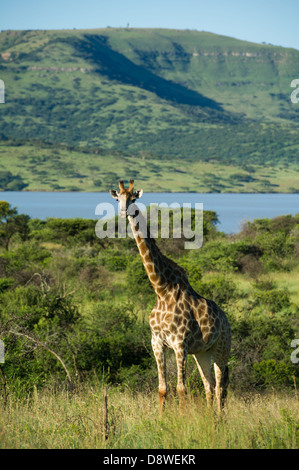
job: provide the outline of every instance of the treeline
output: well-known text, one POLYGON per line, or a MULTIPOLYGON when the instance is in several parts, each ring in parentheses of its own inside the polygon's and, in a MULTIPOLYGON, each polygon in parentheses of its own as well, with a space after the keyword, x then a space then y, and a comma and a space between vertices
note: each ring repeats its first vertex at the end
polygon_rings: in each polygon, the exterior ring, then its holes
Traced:
MULTIPOLYGON (((154 158, 168 159, 173 157, 189 160, 216 161, 220 164, 244 165, 249 161, 253 164, 266 164, 271 165, 284 164, 289 165, 296 164, 298 160, 298 135, 291 126, 283 126, 279 124, 265 123, 261 126, 259 122, 245 122, 241 120, 233 125, 225 122, 217 126, 206 123, 202 126, 187 114, 182 116, 181 122, 173 122, 173 118, 167 115, 163 116, 164 128, 160 129, 147 115, 148 110, 139 109, 138 122, 140 128, 136 130, 137 124, 133 124, 130 110, 124 110, 120 118, 116 113, 108 110, 102 115, 100 120, 86 109, 86 113, 82 113, 82 103, 71 100, 66 108, 61 108, 59 117, 50 98, 40 102, 16 103, 12 106, 6 105, 1 127, 1 140, 6 140, 34 142, 38 139, 58 146, 60 142, 64 142, 70 147, 79 147, 81 152, 87 142, 91 142, 91 148, 97 146, 105 151, 119 152, 123 154, 133 155, 146 151, 154 158), (32 105, 36 108, 35 113, 40 122, 37 127, 31 109, 32 105), (17 114, 22 124, 21 127, 15 125, 13 119, 17 114), (82 122, 88 115, 88 123, 82 128, 82 122)), ((61 94, 53 95, 53 99, 60 102, 65 93, 62 89, 61 94)))
MULTIPOLYGON (((142 389, 157 387, 157 374, 155 361, 151 349, 148 316, 155 302, 155 295, 149 283, 133 239, 98 239, 95 234, 95 221, 82 219, 48 219, 44 221, 19 214, 4 201, 0 205, 0 337, 5 346, 5 363, 1 364, 0 385, 3 381, 3 393, 27 394, 35 386, 40 388, 55 384, 58 388, 63 384, 74 385, 94 379, 95 375, 103 380, 121 386, 142 389)), ((285 216, 248 222, 237 236, 228 236, 216 230, 217 218, 214 212, 206 211, 204 215, 204 245, 200 250, 185 251, 183 239, 157 239, 161 250, 188 270, 191 284, 203 296, 215 300, 226 312, 232 325, 233 345, 230 363, 231 387, 237 391, 272 388, 292 388, 299 378, 298 368, 291 360, 291 342, 296 336, 299 307, 289 291, 273 280, 276 274, 282 273, 290 279, 299 271, 299 216, 285 216)), ((188 387, 197 390, 201 383, 192 361, 188 361, 188 387)), ((174 355, 170 354, 168 358, 171 381, 175 389, 176 373, 174 355)))

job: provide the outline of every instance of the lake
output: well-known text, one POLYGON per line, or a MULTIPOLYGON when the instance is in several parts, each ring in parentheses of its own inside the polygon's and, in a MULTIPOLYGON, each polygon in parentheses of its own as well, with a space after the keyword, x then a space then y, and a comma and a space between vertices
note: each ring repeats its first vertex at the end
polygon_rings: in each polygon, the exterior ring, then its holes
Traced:
MULTIPOLYGON (((145 193, 139 201, 146 205, 164 202, 168 204, 178 202, 182 207, 182 203, 191 203, 193 208, 195 203, 203 203, 203 209, 215 211, 219 219, 218 229, 227 233, 237 233, 244 221, 259 218, 272 218, 276 216, 289 214, 294 215, 299 213, 299 194, 259 194, 183 193, 145 193)), ((91 193, 71 192, 4 192, 0 195, 0 200, 5 200, 18 209, 18 213, 26 213, 32 218, 46 219, 47 217, 70 218, 78 217, 95 219, 100 218, 95 215, 95 208, 100 203, 107 202, 112 203, 117 211, 117 204, 108 193, 95 192, 91 193)))

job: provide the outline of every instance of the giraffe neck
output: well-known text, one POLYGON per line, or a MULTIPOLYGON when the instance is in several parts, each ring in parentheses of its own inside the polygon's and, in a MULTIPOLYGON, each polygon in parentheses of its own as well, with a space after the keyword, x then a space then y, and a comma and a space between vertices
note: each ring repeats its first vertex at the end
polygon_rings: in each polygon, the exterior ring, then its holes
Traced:
POLYGON ((184 282, 188 280, 185 272, 171 260, 164 256, 160 251, 156 244, 155 240, 150 236, 150 232, 147 226, 146 221, 139 211, 138 218, 139 225, 136 225, 136 218, 130 216, 128 217, 132 231, 148 277, 158 297, 164 297, 171 287, 178 283, 180 278, 184 277, 184 282))

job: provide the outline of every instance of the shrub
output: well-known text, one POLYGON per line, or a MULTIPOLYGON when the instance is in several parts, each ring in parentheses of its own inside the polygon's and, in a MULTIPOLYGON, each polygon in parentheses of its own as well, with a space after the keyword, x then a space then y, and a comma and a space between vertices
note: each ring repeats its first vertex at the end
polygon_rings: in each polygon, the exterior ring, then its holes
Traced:
POLYGON ((127 277, 127 289, 129 293, 134 295, 139 294, 144 294, 146 295, 154 293, 153 289, 146 272, 141 259, 140 256, 137 256, 128 263, 126 271, 127 277))
POLYGON ((197 253, 193 255, 198 261, 199 266, 204 270, 210 271, 231 272, 236 270, 235 256, 231 247, 226 241, 218 240, 213 240, 206 242, 203 246, 197 253))
POLYGON ((95 230, 95 221, 88 219, 83 219, 79 218, 71 219, 47 218, 45 226, 48 240, 52 240, 66 242, 79 242, 83 243, 85 242, 89 242, 93 243, 96 239, 95 230))
POLYGON ((120 369, 127 368, 133 370, 137 368, 142 370, 146 365, 148 360, 153 360, 148 352, 151 348, 148 327, 146 328, 139 322, 134 314, 130 305, 120 306, 107 302, 96 305, 93 312, 88 319, 85 319, 80 328, 80 348, 76 360, 78 369, 86 371, 95 369, 101 373, 104 371, 108 372, 110 380, 114 382, 126 377, 126 373, 120 369))
POLYGON ((272 359, 261 361, 258 363, 253 364, 253 369, 256 381, 257 387, 271 387, 280 388, 286 386, 292 385, 294 381, 294 366, 291 364, 287 364, 283 362, 272 359))
POLYGON ((11 287, 14 283, 15 282, 13 278, 0 278, 0 293, 11 287))
POLYGON ((284 232, 280 231, 281 232, 269 232, 258 234, 255 240, 255 242, 260 248, 263 253, 260 259, 263 265, 267 271, 280 270, 284 268, 284 261, 288 256, 292 254, 294 250, 294 246, 290 241, 288 236, 284 232))
POLYGON ((15 250, 8 252, 3 252, 0 258, 0 272, 3 277, 11 277, 21 283, 23 278, 27 282, 30 277, 34 274, 34 271, 38 271, 46 267, 51 257, 51 252, 43 247, 40 247, 38 243, 29 241, 21 244, 15 250), (26 271, 29 274, 25 274, 26 271))
POLYGON ((10 388, 16 389, 18 383, 24 385, 19 388, 28 393, 34 385, 42 386, 54 377, 58 380, 66 378, 65 371, 58 357, 62 358, 68 369, 72 371, 74 356, 74 351, 73 347, 74 339, 72 339, 74 325, 76 325, 80 318, 77 306, 74 303, 71 296, 67 296, 57 288, 44 289, 30 285, 26 287, 19 287, 1 294, 0 325, 0 333, 5 343, 6 348, 5 363, 3 368, 10 388))
POLYGON ((93 181, 94 186, 99 187, 101 187, 103 183, 101 179, 97 179, 93 181))
POLYGON ((217 303, 221 306, 221 304, 226 304, 236 297, 237 293, 237 289, 235 283, 229 278, 225 276, 215 276, 206 281, 200 281, 195 284, 194 287, 197 292, 204 297, 212 300, 217 303))
POLYGON ((238 258, 238 260, 239 270, 244 273, 254 278, 256 278, 263 273, 264 269, 262 264, 260 260, 255 256, 251 254, 247 254, 238 258))
POLYGON ((270 312, 274 313, 289 308, 291 304, 288 292, 276 289, 271 289, 266 291, 257 291, 255 294, 255 305, 259 305, 260 303, 268 308, 270 312))
POLYGON ((198 263, 197 261, 192 258, 184 258, 181 260, 179 260, 179 265, 185 269, 187 271, 190 284, 192 285, 196 283, 202 279, 202 273, 201 268, 198 263))
POLYGON ((28 186, 28 184, 24 182, 21 176, 19 175, 14 175, 9 171, 0 171, 0 181, 2 190, 7 191, 20 191, 23 189, 28 186))
POLYGON ((129 255, 123 254, 113 254, 109 252, 107 257, 106 253, 101 259, 106 267, 111 271, 121 271, 125 270, 129 262, 130 257, 127 256, 129 255))
MULTIPOLYGON (((280 370, 289 372, 291 350, 290 345, 292 340, 295 336, 295 332, 288 318, 265 317, 261 317, 251 314, 249 317, 236 320, 234 316, 229 316, 229 320, 232 328, 232 345, 230 382, 233 389, 246 390, 254 388, 259 384, 265 386, 265 372, 267 366, 276 371, 280 370), (274 363, 284 364, 279 366, 273 366, 274 363), (254 364, 263 363, 260 367, 254 364)), ((292 368, 292 374, 298 376, 298 369, 292 368)), ((274 375, 274 372, 269 373, 269 377, 274 375)))
POLYGON ((29 229, 28 225, 30 217, 27 215, 22 214, 18 215, 16 208, 12 208, 8 202, 4 201, 0 201, 0 241, 8 252, 11 239, 17 234, 23 241, 27 239, 29 235, 29 229))

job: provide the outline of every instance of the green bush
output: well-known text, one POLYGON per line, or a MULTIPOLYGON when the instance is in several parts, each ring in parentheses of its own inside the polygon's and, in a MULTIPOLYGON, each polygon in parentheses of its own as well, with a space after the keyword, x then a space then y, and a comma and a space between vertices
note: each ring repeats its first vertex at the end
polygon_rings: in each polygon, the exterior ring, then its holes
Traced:
POLYGON ((109 270, 114 271, 122 271, 126 269, 127 263, 127 257, 125 256, 110 256, 105 259, 105 264, 108 268, 109 270))
POLYGON ((0 201, 0 242, 5 248, 8 251, 12 239, 19 238, 23 241, 27 240, 29 236, 29 227, 28 225, 30 217, 24 214, 17 214, 17 209, 11 207, 9 203, 5 201, 0 201))
POLYGON ((101 253, 100 256, 100 262, 105 266, 112 272, 117 271, 125 271, 132 257, 126 253, 122 253, 112 249, 107 249, 101 253))
POLYGON ((195 285, 196 283, 202 279, 202 271, 200 266, 197 261, 192 258, 186 258, 186 257, 178 261, 180 266, 184 268, 187 272, 189 281, 191 285, 195 285))
POLYGON ((152 359, 148 352, 151 348, 148 328, 146 328, 139 322, 134 314, 130 305, 119 307, 109 302, 101 304, 97 304, 92 314, 88 319, 84 320, 80 328, 80 343, 79 350, 76 361, 78 369, 84 371, 97 370, 100 374, 104 371, 109 373, 109 377, 112 382, 119 381, 127 375, 122 369, 138 368, 142 370, 152 359))
POLYGON ((53 240, 63 242, 73 243, 78 242, 84 243, 85 242, 95 242, 97 239, 95 233, 95 221, 90 219, 72 218, 67 219, 53 218, 48 218, 45 225, 47 237, 48 240, 53 240))
POLYGON ((143 294, 143 295, 154 294, 153 288, 150 282, 142 262, 142 261, 139 255, 130 261, 127 266, 126 273, 127 280, 126 285, 127 283, 127 289, 130 295, 143 294))
POLYGON ((15 390, 18 384, 23 384, 19 389, 19 394, 23 390, 27 392, 31 390, 34 385, 43 386, 53 378, 64 382, 67 374, 58 357, 62 358, 68 370, 74 375, 73 364, 75 352, 74 343, 75 345, 74 327, 79 321, 80 317, 78 309, 71 296, 67 296, 57 288, 48 286, 44 289, 40 286, 15 287, 14 291, 8 290, 1 294, 0 321, 0 334, 4 341, 6 350, 5 361, 3 368, 4 373, 11 388, 15 390))
POLYGON ((293 364, 287 364, 283 362, 272 359, 269 359, 253 364, 253 369, 256 381, 257 387, 273 387, 276 389, 283 387, 292 385, 294 382, 294 378, 295 372, 293 364))
POLYGON ((7 191, 20 191, 25 188, 28 184, 24 182, 21 176, 19 175, 14 175, 9 171, 0 171, 0 182, 2 190, 7 191))
POLYGON ((27 282, 35 270, 38 271, 46 267, 48 264, 52 255, 50 251, 45 248, 40 246, 36 241, 31 240, 18 245, 15 250, 7 252, 3 252, 0 257, 0 270, 5 276, 14 278, 22 282, 22 276, 27 282), (26 270, 29 277, 27 280, 27 276, 23 276, 26 270))
POLYGON ((193 255, 202 269, 207 271, 232 272, 236 271, 235 258, 234 254, 232 251, 231 247, 226 240, 212 240, 205 243, 198 253, 193 255))
POLYGON ((286 216, 280 216, 273 219, 260 219, 247 223, 240 234, 241 238, 245 236, 245 240, 251 245, 256 247, 258 258, 265 272, 284 270, 288 269, 288 265, 295 250, 296 237, 294 237, 294 227, 296 227, 297 222, 297 218, 288 215, 286 216))
POLYGON ((15 282, 16 281, 12 278, 0 278, 0 293, 11 287, 15 282))
POLYGON ((212 300, 221 306, 230 302, 237 297, 237 289, 235 283, 229 278, 222 275, 212 277, 207 281, 200 281, 194 284, 194 288, 199 294, 208 299, 212 300))
POLYGON ((249 390, 254 388, 259 385, 265 386, 265 377, 261 380, 262 375, 258 378, 257 373, 263 374, 265 370, 266 364, 271 365, 278 363, 284 365, 276 366, 276 370, 289 371, 298 378, 298 368, 296 369, 290 364, 291 342, 295 336, 295 332, 288 318, 283 317, 279 318, 273 317, 257 316, 253 314, 238 319, 230 314, 229 319, 232 330, 232 343, 230 383, 233 388, 241 390, 249 390), (259 368, 256 364, 263 363, 266 363, 259 368))
POLYGON ((265 291, 255 291, 255 305, 259 305, 266 306, 269 311, 274 313, 282 310, 289 309, 291 305, 289 295, 285 290, 272 289, 265 291))

